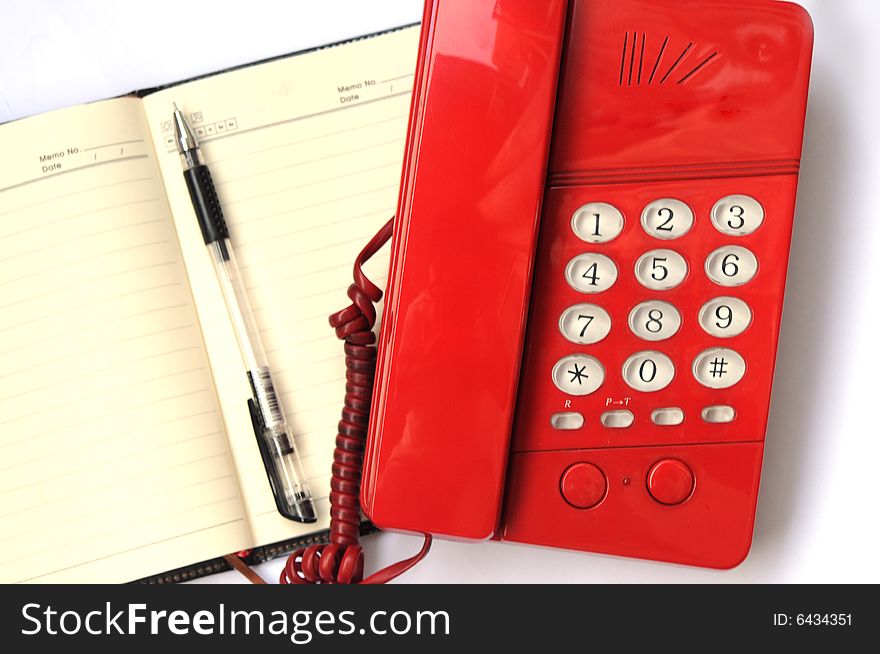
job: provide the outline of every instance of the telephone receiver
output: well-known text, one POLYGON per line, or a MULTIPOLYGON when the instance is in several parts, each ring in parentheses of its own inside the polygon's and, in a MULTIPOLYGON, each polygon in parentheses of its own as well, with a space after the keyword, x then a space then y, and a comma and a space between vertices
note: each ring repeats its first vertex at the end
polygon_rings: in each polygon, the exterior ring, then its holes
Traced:
POLYGON ((747 557, 752 537, 792 230, 811 61, 812 24, 805 10, 791 3, 760 0, 427 0, 425 8, 377 359, 360 498, 364 512, 379 528, 469 540, 493 539, 717 568, 731 568, 747 557))

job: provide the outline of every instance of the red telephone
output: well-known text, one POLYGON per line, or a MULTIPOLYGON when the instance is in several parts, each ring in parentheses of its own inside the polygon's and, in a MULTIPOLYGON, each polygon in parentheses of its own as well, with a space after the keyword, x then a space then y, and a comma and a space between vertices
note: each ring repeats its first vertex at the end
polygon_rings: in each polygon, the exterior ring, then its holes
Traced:
MULTIPOLYGON (((731 568, 745 559, 751 544, 794 211, 811 59, 812 22, 800 6, 767 0, 427 0, 423 24, 398 210, 393 225, 392 261, 377 358, 361 487, 361 508, 379 528, 471 539, 497 539, 719 568, 731 568)), ((354 305, 333 320, 347 347, 350 385, 334 471, 337 514, 355 538, 358 436, 365 429, 371 359, 368 326, 378 290, 362 277, 350 291, 354 305)), ((304 568, 317 580, 318 555, 306 555, 304 568)), ((335 544, 323 562, 341 555, 335 544)))
POLYGON ((767 0, 478 0, 432 0, 425 11, 382 329, 361 493, 363 510, 379 527, 475 540, 490 538, 720 568, 734 567, 746 557, 751 542, 792 228, 812 49, 812 21, 797 5, 767 0))

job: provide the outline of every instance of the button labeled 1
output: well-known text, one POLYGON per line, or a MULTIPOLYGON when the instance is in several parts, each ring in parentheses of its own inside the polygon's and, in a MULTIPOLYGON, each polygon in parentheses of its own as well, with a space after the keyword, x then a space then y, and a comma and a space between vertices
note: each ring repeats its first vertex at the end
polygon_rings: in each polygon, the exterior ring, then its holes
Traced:
POLYGON ((624 225, 624 219, 622 213, 615 207, 609 204, 600 202, 586 204, 574 212, 572 219, 572 229, 576 236, 587 243, 603 243, 611 241, 622 232, 624 225))
POLYGON ((585 303, 572 306, 561 315, 559 322, 560 331, 566 339, 574 343, 587 345, 598 343, 608 336, 611 329, 611 318, 605 310, 595 305, 585 303))
POLYGON ((596 392, 604 382, 605 374, 604 366, 595 358, 587 355, 572 355, 562 359, 555 364, 552 373, 553 382, 560 391, 573 396, 585 396, 596 392))
POLYGON ((670 240, 679 238, 690 231, 694 223, 694 214, 688 205, 678 199, 659 199, 646 206, 642 213, 641 220, 643 228, 649 235, 662 240, 670 240))
POLYGON ((618 268, 611 259, 604 255, 593 253, 586 253, 577 256, 569 262, 566 268, 565 275, 567 281, 572 288, 584 294, 594 294, 606 291, 616 282, 618 275, 618 268))

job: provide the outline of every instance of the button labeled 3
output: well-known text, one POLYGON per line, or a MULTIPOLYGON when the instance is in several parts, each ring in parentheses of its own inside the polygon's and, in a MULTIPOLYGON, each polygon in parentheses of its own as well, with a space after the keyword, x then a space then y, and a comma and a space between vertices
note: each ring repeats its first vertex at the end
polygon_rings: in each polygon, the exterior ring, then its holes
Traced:
POLYGON ((722 233, 733 236, 743 236, 755 232, 763 223, 765 216, 764 209, 760 203, 752 197, 744 195, 730 195, 718 201, 712 210, 711 216, 712 222, 716 229, 722 233))

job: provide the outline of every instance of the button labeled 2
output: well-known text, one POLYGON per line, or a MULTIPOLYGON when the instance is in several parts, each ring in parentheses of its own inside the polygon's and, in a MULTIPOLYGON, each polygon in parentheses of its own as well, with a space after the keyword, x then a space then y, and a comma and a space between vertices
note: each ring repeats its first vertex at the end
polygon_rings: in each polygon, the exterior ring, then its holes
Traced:
POLYGON ((671 240, 679 238, 690 231, 694 223, 694 214, 688 205, 678 199, 659 199, 646 206, 641 217, 642 226, 646 233, 655 238, 663 240, 671 240))

